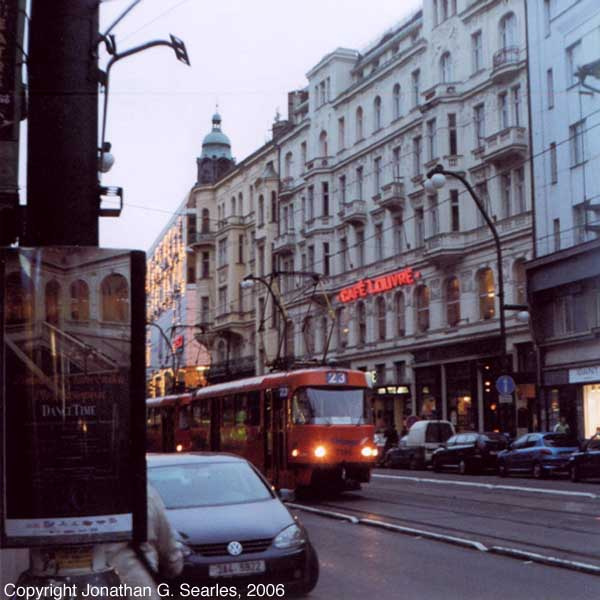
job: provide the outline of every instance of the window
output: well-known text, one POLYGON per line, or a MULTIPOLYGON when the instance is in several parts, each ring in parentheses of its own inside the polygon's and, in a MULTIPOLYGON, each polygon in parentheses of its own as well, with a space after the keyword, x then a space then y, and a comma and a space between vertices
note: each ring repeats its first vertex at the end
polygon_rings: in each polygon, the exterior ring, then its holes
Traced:
POLYGON ((393 104, 393 118, 398 119, 401 115, 401 88, 400 84, 395 84, 393 88, 392 102, 393 104))
POLYGON ((314 354, 314 331, 312 317, 308 316, 304 319, 303 328, 302 327, 305 346, 306 354, 310 355, 314 354))
POLYGON ((328 145, 327 134, 324 130, 320 133, 319 140, 319 146, 320 156, 323 157, 327 157, 328 155, 328 145))
POLYGON ((364 229, 356 229, 356 246, 357 266, 360 267, 364 266, 365 262, 365 245, 364 243, 365 239, 364 229))
POLYGON ((573 218, 574 232, 574 240, 576 244, 580 244, 586 242, 585 235, 586 229, 585 206, 584 204, 579 204, 572 207, 573 218))
POLYGON ((436 144, 436 119, 432 119, 426 122, 427 144, 427 160, 431 161, 435 159, 437 155, 436 144))
POLYGON ((227 237, 218 241, 218 264, 219 268, 225 266, 227 263, 227 237))
POLYGON ((548 109, 552 109, 554 106, 554 89, 553 70, 552 68, 548 69, 546 74, 547 86, 547 101, 548 109))
POLYGON ((338 150, 342 151, 341 150, 345 148, 345 120, 343 116, 338 119, 338 150))
POLYGON ((400 384, 405 382, 406 376, 406 361, 394 361, 395 383, 400 384))
POLYGON ((560 223, 560 219, 557 218, 553 220, 553 229, 554 247, 554 251, 559 251, 561 248, 561 240, 560 223))
POLYGON ((71 319, 77 321, 88 321, 90 317, 89 308, 89 286, 84 280, 76 280, 71 284, 70 289, 71 304, 70 313, 71 319))
POLYGON ((398 216, 394 218, 393 226, 394 238, 394 250, 396 254, 400 254, 403 250, 404 231, 403 224, 403 220, 402 216, 398 216))
POLYGON ((577 71, 582 58, 580 57, 581 51, 581 42, 579 41, 566 49, 566 63, 567 85, 568 88, 577 83, 577 71))
POLYGON ((374 101, 374 132, 379 131, 382 127, 382 104, 381 99, 378 95, 374 101))
POLYGON ((322 216, 329 216, 329 186, 328 182, 322 182, 322 216))
POLYGON ((309 186, 308 189, 308 221, 312 221, 314 218, 314 186, 309 186))
POLYGON ((480 104, 474 107, 474 122, 475 138, 476 148, 480 148, 484 146, 485 132, 485 121, 484 104, 480 104))
POLYGON ((259 196, 258 203, 258 226, 263 226, 264 224, 265 219, 264 210, 264 198, 262 194, 259 196))
POLYGON ((209 233, 210 231, 210 221, 209 210, 205 208, 205 209, 202 210, 201 233, 209 233))
POLYGON ((456 232, 460 231, 460 216, 459 195, 458 190, 450 190, 450 219, 451 231, 456 232))
POLYGON ((118 322, 129 322, 129 288, 128 283, 125 277, 119 274, 113 273, 105 278, 102 282, 101 286, 102 306, 102 318, 105 321, 118 322))
POLYGON ((348 245, 347 238, 340 238, 340 249, 339 253, 340 257, 341 272, 343 273, 349 268, 348 261, 348 245))
POLYGON ((356 140, 357 142, 363 139, 363 111, 361 107, 358 107, 356 111, 356 140))
POLYGON ((423 246, 424 242, 424 213, 423 208, 416 208, 414 212, 415 224, 415 247, 419 247, 423 246))
POLYGON ((417 71, 412 72, 411 78, 412 86, 412 96, 413 108, 418 106, 420 102, 420 70, 415 70, 417 71))
POLYGON ((508 93, 504 92, 498 95, 498 117, 499 129, 505 129, 509 127, 509 118, 508 107, 507 94, 508 93))
POLYGON ((394 297, 394 303, 396 326, 396 335, 399 337, 404 337, 406 329, 405 306, 405 298, 403 292, 397 292, 394 297))
POLYGON ((502 18, 499 25, 500 41, 500 47, 503 49, 507 49, 518 45, 517 41, 516 18, 513 13, 509 13, 502 18))
POLYGON ((502 175, 501 178, 501 187, 502 209, 502 217, 505 218, 511 216, 511 210, 512 200, 511 196, 512 188, 512 177, 510 172, 502 175))
POLYGON ((380 296, 377 300, 377 323, 378 337, 379 341, 383 341, 387 338, 386 323, 386 313, 387 315, 385 298, 380 296))
POLYGON ((305 170, 305 166, 307 161, 307 143, 302 141, 301 146, 301 166, 303 171, 305 170))
POLYGON ((430 196, 429 200, 430 204, 429 210, 431 221, 431 235, 434 236, 439 234, 439 218, 438 199, 437 194, 430 196))
POLYGON ((440 61, 440 79, 442 83, 448 83, 453 81, 452 64, 451 56, 449 52, 446 52, 442 54, 440 61))
POLYGON ((210 277, 210 256, 209 252, 202 252, 201 265, 201 278, 205 279, 210 277))
POLYGON ((238 263, 243 265, 244 261, 244 236, 245 235, 242 234, 238 235, 238 263))
POLYGON ((187 236, 188 240, 195 239, 195 237, 197 226, 196 214, 191 214, 187 216, 187 236))
POLYGON ((429 312, 429 303, 430 299, 429 288, 424 285, 416 287, 415 293, 416 319, 416 331, 419 333, 423 333, 427 331, 430 325, 429 312))
POLYGON ((413 175, 417 176, 421 173, 422 153, 422 140, 421 136, 416 136, 418 137, 413 138, 413 175))
POLYGON ((477 31, 471 35, 472 62, 472 72, 475 73, 482 69, 483 64, 482 61, 482 35, 481 31, 477 31))
POLYGON ((544 35, 547 37, 551 34, 551 0, 544 0, 543 13, 544 11, 544 35))
POLYGON ((457 143, 457 133, 456 118, 456 114, 450 113, 448 116, 448 136, 449 156, 455 156, 458 154, 457 143))
POLYGON ((556 144, 554 142, 550 144, 550 165, 551 183, 556 185, 558 178, 557 150, 556 144))
POLYGON ((201 306, 200 323, 207 324, 210 322, 210 298, 204 295, 201 299, 201 306))
POLYGON ((195 264, 188 264, 187 269, 187 278, 186 280, 188 284, 195 284, 196 282, 196 273, 195 264))
POLYGON ((522 259, 515 262, 513 269, 514 293, 515 304, 527 304, 526 283, 526 278, 525 263, 522 259))
POLYGON ((374 195, 379 194, 381 189, 381 164, 382 160, 380 156, 374 159, 374 191, 373 189, 374 195))
POLYGON ((346 177, 347 176, 343 175, 338 178, 339 184, 339 192, 340 192, 339 196, 340 204, 339 208, 341 209, 345 203, 346 201, 346 177))
POLYGON ((460 285, 457 277, 453 277, 447 280, 445 292, 446 300, 446 312, 447 324, 451 327, 457 326, 460 320, 460 285))
POLYGON ((271 212, 270 216, 271 222, 277 223, 276 222, 278 221, 277 206, 277 195, 275 191, 271 191, 271 212))
POLYGON ((400 167, 401 147, 398 146, 393 149, 393 161, 392 159, 393 175, 394 179, 396 180, 400 179, 400 167))
POLYGON ((495 300, 494 277, 492 270, 489 268, 481 270, 478 274, 479 304, 480 312, 480 319, 487 320, 493 318, 495 315, 495 300))
POLYGON ((378 261, 382 260, 384 255, 383 224, 375 224, 375 259, 378 261))
POLYGON ((291 178, 292 174, 293 155, 292 152, 288 152, 285 156, 284 169, 284 176, 287 178, 291 178))
POLYGON ((347 346, 347 338, 348 330, 346 320, 346 309, 343 307, 336 309, 336 329, 337 347, 339 351, 347 346))
POLYGON ((315 269, 315 250, 314 246, 308 246, 308 270, 310 271, 314 271, 315 269))
POLYGON ((363 188, 363 167, 358 167, 356 170, 356 179, 357 199, 362 201, 364 195, 363 188))
POLYGON ((584 162, 584 149, 583 130, 584 122, 580 121, 570 127, 571 166, 576 166, 584 162))
POLYGON ((364 345, 366 342, 366 308, 364 302, 358 302, 356 306, 357 314, 357 341, 358 345, 364 345))
POLYGON ((516 127, 520 127, 521 121, 521 110, 520 106, 521 102, 520 93, 520 86, 518 85, 511 88, 511 93, 513 112, 514 124, 516 127))
POLYGON ((523 166, 514 171, 515 185, 515 210, 518 215, 526 210, 525 203, 525 172, 523 166))
POLYGON ((264 245, 260 245, 258 248, 258 266, 259 276, 264 277, 265 273, 265 249, 264 245))
POLYGON ((328 242, 323 242, 323 269, 324 275, 329 276, 330 274, 330 246, 328 242))
POLYGON ((231 216, 235 216, 237 215, 236 210, 236 200, 235 196, 233 196, 230 201, 230 204, 231 216))
MULTIPOLYGON (((481 201, 484 210, 487 215, 492 219, 491 209, 490 198, 488 193, 487 182, 482 182, 478 184, 477 183, 476 188, 477 194, 481 201)), ((478 225, 481 226, 485 224, 485 220, 478 208, 477 213, 478 221, 478 225)))

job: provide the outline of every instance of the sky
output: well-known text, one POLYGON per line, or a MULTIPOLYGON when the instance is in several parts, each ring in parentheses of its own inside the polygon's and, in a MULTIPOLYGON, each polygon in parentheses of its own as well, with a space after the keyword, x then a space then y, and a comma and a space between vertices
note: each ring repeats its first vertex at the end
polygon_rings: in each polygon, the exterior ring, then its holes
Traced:
MULTIPOLYGON (((123 186, 125 206, 121 217, 100 219, 100 246, 148 250, 196 180, 196 157, 200 155, 202 139, 211 130, 211 118, 218 102, 223 132, 231 139, 233 156, 239 162, 269 139, 271 126, 277 110, 286 117, 288 91, 306 86, 306 73, 326 54, 338 47, 363 49, 401 19, 421 6, 421 0, 262 0, 142 0, 113 31, 119 52, 152 40, 169 38, 170 32, 185 41, 192 67, 177 61, 172 50, 166 47, 154 48, 118 62, 111 70, 106 139, 111 142, 115 163, 110 172, 102 176, 102 185, 123 186)), ((134 0, 103 0, 100 6, 101 32, 105 31, 134 0)), ((106 54, 101 60, 101 67, 106 65, 106 54)))

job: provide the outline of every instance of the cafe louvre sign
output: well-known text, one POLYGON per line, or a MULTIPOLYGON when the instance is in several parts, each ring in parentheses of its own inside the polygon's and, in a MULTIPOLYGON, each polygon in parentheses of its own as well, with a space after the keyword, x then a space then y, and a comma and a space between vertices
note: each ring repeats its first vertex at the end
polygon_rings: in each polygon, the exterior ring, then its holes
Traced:
POLYGON ((362 279, 358 282, 341 290, 338 295, 338 298, 341 302, 346 303, 372 295, 389 291, 396 288, 411 285, 421 278, 421 272, 412 270, 412 267, 408 267, 397 272, 372 279, 362 279))

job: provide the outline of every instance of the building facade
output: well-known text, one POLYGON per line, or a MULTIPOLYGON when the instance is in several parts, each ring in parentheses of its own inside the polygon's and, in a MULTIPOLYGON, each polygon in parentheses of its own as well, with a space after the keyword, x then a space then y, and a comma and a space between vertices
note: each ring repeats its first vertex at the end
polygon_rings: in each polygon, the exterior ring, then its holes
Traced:
POLYGON ((600 137, 595 130, 600 124, 600 73, 581 79, 577 70, 600 59, 600 6, 594 1, 547 0, 527 3, 529 45, 536 50, 530 53, 529 71, 531 95, 532 148, 534 162, 535 259, 527 265, 528 290, 535 338, 539 349, 541 400, 547 415, 547 427, 551 428, 562 415, 566 417, 572 430, 582 437, 592 435, 600 425, 600 244, 598 237, 600 229, 600 137))

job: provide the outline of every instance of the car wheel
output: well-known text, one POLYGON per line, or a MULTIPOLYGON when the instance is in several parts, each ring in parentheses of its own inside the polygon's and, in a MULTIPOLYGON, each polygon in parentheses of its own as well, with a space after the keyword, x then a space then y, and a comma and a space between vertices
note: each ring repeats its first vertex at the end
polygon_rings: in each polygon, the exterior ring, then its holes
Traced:
POLYGON ((540 479, 544 478, 545 474, 545 472, 541 464, 539 463, 534 463, 532 470, 533 477, 536 479, 540 479))
POLYGON ((506 464, 502 462, 498 464, 498 473, 500 477, 507 477, 509 473, 506 464))
POLYGON ((577 467, 577 465, 573 464, 570 468, 570 477, 571 481, 576 482, 580 481, 580 477, 579 470, 577 467))
POLYGON ((308 548, 308 557, 306 570, 303 583, 302 583, 300 591, 303 596, 311 592, 317 584, 319 577, 319 562, 317 553, 311 543, 308 548))
POLYGON ((458 470, 461 475, 465 475, 468 474, 469 469, 467 464, 465 460, 461 459, 458 466, 458 470))

